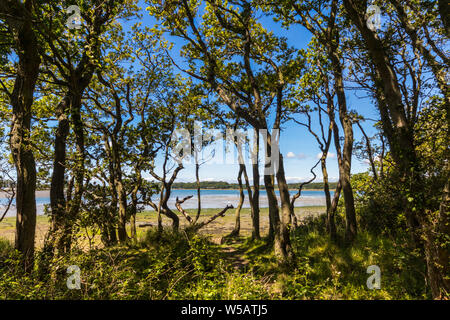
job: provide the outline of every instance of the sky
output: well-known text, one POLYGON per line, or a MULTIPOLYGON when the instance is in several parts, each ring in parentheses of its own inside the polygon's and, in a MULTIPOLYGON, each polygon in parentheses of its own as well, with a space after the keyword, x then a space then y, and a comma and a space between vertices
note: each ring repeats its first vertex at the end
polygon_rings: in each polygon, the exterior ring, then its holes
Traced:
MULTIPOLYGON (((312 176, 310 171, 317 161, 321 154, 316 140, 304 127, 292 122, 287 122, 283 126, 279 143, 280 150, 283 155, 287 182, 291 183, 309 180, 312 176)), ((229 164, 218 161, 208 161, 200 167, 200 181, 226 181, 235 184, 239 168, 238 163, 229 164)), ((264 17, 260 20, 266 28, 273 31, 275 35, 286 37, 289 45, 299 49, 306 48, 310 38, 309 32, 300 26, 295 26, 287 30, 282 27, 280 23, 275 22, 269 17, 264 17)), ((347 101, 349 110, 354 110, 368 118, 377 119, 378 117, 375 107, 368 98, 359 97, 353 90, 347 90, 347 101)), ((335 147, 332 143, 327 161, 328 167, 329 181, 338 181, 338 167, 335 147)), ((185 169, 179 173, 177 181, 182 182, 188 182, 195 181, 195 164, 184 163, 185 169)), ((182 64, 183 60, 178 54, 183 42, 175 37, 166 36, 168 40, 174 42, 174 48, 171 53, 177 64, 182 64)), ((368 171, 368 164, 353 157, 352 162, 352 173, 368 171)), ((144 12, 142 24, 149 26, 154 26, 155 20, 144 12)), ((362 124, 369 136, 374 134, 373 122, 367 122, 362 124)), ((355 141, 359 141, 363 135, 355 124, 354 129, 355 141)), ((320 165, 314 170, 317 175, 316 182, 322 181, 320 165)), ((161 157, 156 160, 157 166, 162 163, 161 157)), ((246 167, 251 180, 251 167, 246 167)), ((318 125, 314 125, 315 129, 318 130, 318 125)), ((145 3, 140 6, 145 9, 145 3)), ((261 175, 264 170, 261 166, 261 175)))

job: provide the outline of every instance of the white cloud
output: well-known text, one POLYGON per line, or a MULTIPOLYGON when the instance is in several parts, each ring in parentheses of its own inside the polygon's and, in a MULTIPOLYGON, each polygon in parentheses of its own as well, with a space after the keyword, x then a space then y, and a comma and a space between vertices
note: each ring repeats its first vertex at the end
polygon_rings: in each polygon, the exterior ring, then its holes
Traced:
POLYGON ((303 153, 296 154, 292 152, 288 152, 286 155, 286 159, 287 158, 293 159, 291 158, 303 159, 308 158, 306 157, 308 156, 303 153))
POLYGON ((303 177, 286 177, 286 181, 289 183, 296 183, 304 181, 306 179, 303 177))
POLYGON ((288 152, 286 156, 288 158, 295 158, 295 153, 291 152, 288 152))
MULTIPOLYGON (((336 154, 331 152, 328 152, 327 157, 327 159, 332 159, 336 158, 336 154)), ((320 159, 322 157, 322 153, 321 152, 317 154, 316 157, 318 159, 320 159)))

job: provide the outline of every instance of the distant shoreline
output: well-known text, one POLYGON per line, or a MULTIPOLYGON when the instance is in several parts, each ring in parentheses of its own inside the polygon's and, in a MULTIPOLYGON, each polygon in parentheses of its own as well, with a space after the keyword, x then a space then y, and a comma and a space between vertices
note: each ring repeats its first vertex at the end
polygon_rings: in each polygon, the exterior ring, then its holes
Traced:
MULTIPOLYGON (((200 195, 202 203, 202 208, 222 208, 229 204, 237 205, 239 200, 239 189, 222 188, 216 189, 202 188, 200 195)), ((323 190, 318 190, 311 189, 303 191, 301 199, 296 203, 296 207, 311 206, 321 206, 325 205, 325 195, 323 190)), ((181 197, 191 196, 191 198, 184 203, 184 209, 192 209, 198 206, 196 198, 197 194, 197 189, 175 188, 172 191, 172 195, 168 203, 169 207, 176 209, 175 200, 176 196, 181 197)), ((45 208, 50 204, 50 190, 38 190, 36 193, 36 206, 38 215, 45 214, 45 208)), ((268 207, 268 200, 265 188, 260 191, 260 208, 268 207)), ((5 208, 8 201, 5 193, 0 193, 0 210, 5 208)), ((14 205, 8 211, 7 216, 13 216, 17 213, 14 205)), ((243 204, 243 208, 251 207, 247 196, 243 204)), ((290 195, 298 193, 297 189, 290 188, 290 195)), ((278 191, 276 189, 277 197, 279 199, 278 191)))
MULTIPOLYGON (((226 189, 220 188, 201 188, 201 190, 217 190, 222 191, 231 190, 235 190, 239 191, 239 189, 237 188, 230 188, 226 189)), ((186 188, 173 188, 170 190, 192 190, 196 191, 198 189, 186 188)), ((323 189, 302 189, 302 191, 323 191, 323 189)), ((296 190, 296 188, 289 188, 289 190, 296 190)), ((265 190, 265 188, 260 188, 260 192, 262 190, 265 190)), ((246 188, 244 188, 244 190, 245 192, 246 188)), ((332 190, 331 190, 329 191, 334 191, 332 190)), ((253 186, 252 189, 253 191, 253 186)))
MULTIPOLYGON (((37 191, 36 192, 36 197, 39 198, 45 198, 50 196, 50 190, 39 190, 37 191)), ((219 189, 206 188, 202 188, 201 191, 208 190, 214 190, 221 191, 234 190, 238 191, 239 189, 230 188, 228 189, 223 189, 217 188, 219 189)), ((184 190, 197 191, 197 189, 183 188, 172 188, 172 190, 184 190)), ((6 199, 8 195, 4 192, 0 192, 0 199, 6 199)), ((323 191, 323 189, 304 189, 301 191, 323 191)), ((290 188, 291 191, 297 189, 290 188)), ((262 191, 266 189, 260 189, 262 191)))
MULTIPOLYGON (((36 198, 46 198, 50 196, 50 190, 37 190, 35 194, 36 196, 36 198)), ((6 199, 7 197, 7 193, 3 192, 0 191, 0 199, 6 199)))

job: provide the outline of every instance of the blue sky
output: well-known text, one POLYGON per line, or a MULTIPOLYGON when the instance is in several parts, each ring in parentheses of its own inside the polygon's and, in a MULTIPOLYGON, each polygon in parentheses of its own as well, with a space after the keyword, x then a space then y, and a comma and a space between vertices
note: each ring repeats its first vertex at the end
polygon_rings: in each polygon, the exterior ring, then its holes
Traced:
MULTIPOLYGON (((320 150, 314 137, 304 128, 292 122, 284 124, 280 140, 280 148, 285 160, 285 169, 288 182, 295 182, 307 180, 311 177, 310 169, 317 161, 320 154, 320 150)), ((300 26, 295 26, 286 31, 280 24, 275 22, 269 17, 263 17, 261 20, 263 25, 268 29, 273 31, 276 35, 286 37, 289 45, 299 49, 306 48, 310 38, 309 32, 300 26)), ((236 178, 238 171, 238 164, 219 164, 210 162, 203 165, 200 170, 200 179, 204 181, 221 181, 236 182, 236 178)), ((375 107, 367 98, 358 97, 353 91, 347 90, 347 95, 348 109, 355 110, 360 114, 368 118, 377 119, 378 117, 375 107)), ((328 171, 330 180, 335 182, 338 178, 338 170, 335 147, 332 143, 330 150, 330 155, 328 159, 328 171)), ((194 181, 195 177, 195 166, 188 163, 179 175, 177 181, 194 181)), ((175 46, 171 53, 176 62, 182 64, 182 60, 177 53, 183 43, 176 38, 168 36, 167 39, 174 42, 175 46)), ((367 171, 368 166, 366 163, 362 162, 353 157, 352 166, 352 173, 367 171)), ((144 12, 143 25, 154 26, 155 20, 144 12)), ((375 129, 372 127, 373 122, 368 122, 363 125, 369 136, 375 133, 375 129)), ((355 124, 354 131, 355 141, 361 140, 362 135, 357 126, 355 124)), ((321 181, 322 177, 320 167, 317 167, 315 171, 317 175, 316 181, 321 181)), ((249 166, 248 169, 249 175, 251 179, 251 171, 249 166)), ((161 159, 157 159, 157 165, 161 163, 161 159)), ((145 8, 144 4, 140 5, 145 8)))

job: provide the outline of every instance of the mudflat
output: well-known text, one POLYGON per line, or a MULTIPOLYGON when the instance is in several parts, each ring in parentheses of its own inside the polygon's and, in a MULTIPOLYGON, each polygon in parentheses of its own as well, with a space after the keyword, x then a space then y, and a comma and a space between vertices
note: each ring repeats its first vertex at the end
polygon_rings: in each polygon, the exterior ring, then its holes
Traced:
MULTIPOLYGON (((233 230, 235 223, 235 210, 231 209, 222 217, 217 219, 198 231, 204 235, 210 236, 214 242, 219 242, 222 237, 228 234, 233 230)), ((136 215, 136 224, 138 237, 144 234, 147 229, 157 226, 157 214, 153 211, 144 211, 136 215), (148 225, 145 227, 138 227, 142 224, 148 225)), ((49 227, 49 217, 44 215, 38 215, 37 218, 35 243, 38 248, 42 247, 45 237, 49 227)), ((8 240, 14 243, 15 233, 15 217, 6 217, 0 224, 0 237, 8 240)), ((303 207, 295 208, 295 212, 300 224, 301 221, 310 216, 317 216, 326 212, 326 208, 321 206, 311 206, 309 207, 303 207)), ((250 208, 242 208, 240 215, 240 234, 243 236, 251 236, 252 224, 250 212, 250 208)), ((89 230, 81 229, 80 231, 81 239, 85 239, 83 247, 87 246, 89 239, 93 243, 100 245, 100 237, 97 230, 90 228, 89 230)), ((261 208, 260 215, 260 227, 261 235, 267 235, 269 226, 268 208, 261 208)), ((200 217, 199 222, 217 213, 222 209, 209 209, 203 209, 200 217)), ((171 220, 163 216, 163 225, 170 229, 171 220)), ((182 228, 187 226, 187 221, 180 214, 180 225, 182 228)), ((196 210, 192 209, 185 210, 190 214, 195 214, 196 210)), ((127 227, 129 234, 129 223, 127 227)))
MULTIPOLYGON (((36 198, 45 198, 50 196, 50 191, 48 190, 38 190, 40 191, 36 191, 36 198)), ((0 191, 0 199, 3 199, 8 198, 8 194, 6 192, 0 191)))

